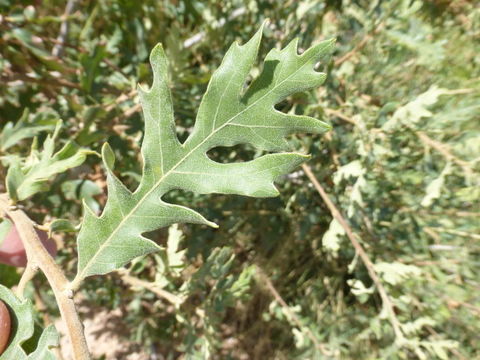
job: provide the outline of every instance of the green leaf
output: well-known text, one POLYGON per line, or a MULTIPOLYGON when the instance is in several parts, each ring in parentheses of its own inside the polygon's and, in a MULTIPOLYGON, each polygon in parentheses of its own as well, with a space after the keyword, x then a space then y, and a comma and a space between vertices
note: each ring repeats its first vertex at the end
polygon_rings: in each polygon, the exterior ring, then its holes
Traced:
POLYGON ((26 108, 20 119, 14 124, 12 122, 8 122, 3 128, 0 134, 0 148, 3 153, 9 148, 17 144, 24 139, 34 137, 42 131, 51 130, 54 128, 55 124, 51 119, 37 119, 37 121, 28 122, 29 112, 26 108))
POLYGON ((425 195, 421 201, 421 206, 425 207, 429 207, 433 204, 435 200, 440 198, 441 194, 441 191, 445 184, 446 176, 452 172, 452 166, 451 162, 447 162, 446 166, 440 175, 429 183, 425 191, 425 195))
POLYGON ((168 268, 180 268, 184 266, 184 259, 186 250, 179 250, 179 245, 183 238, 183 234, 181 230, 179 230, 178 225, 174 224, 169 229, 169 233, 167 243, 166 254, 168 261, 168 268))
POLYGON ((381 262, 374 265, 375 269, 382 277, 386 282, 392 285, 396 285, 407 279, 409 279, 420 276, 422 272, 421 269, 416 266, 412 265, 408 265, 397 262, 388 263, 384 262, 381 262))
POLYGON ((252 84, 246 88, 247 79, 256 59, 264 27, 244 46, 234 43, 228 51, 220 67, 213 75, 200 105, 193 131, 183 145, 176 136, 173 109, 167 74, 168 65, 162 46, 158 44, 153 50, 150 57, 154 75, 153 85, 149 91, 139 88, 145 122, 145 133, 141 151, 143 158, 143 174, 138 188, 133 192, 127 189, 113 173, 114 154, 109 145, 105 143, 102 153, 104 164, 107 170, 108 200, 101 216, 97 217, 86 205, 84 221, 78 239, 79 267, 74 286, 87 276, 107 273, 122 266, 136 257, 159 250, 158 246, 141 234, 176 223, 185 222, 217 226, 189 208, 163 202, 162 197, 172 189, 181 189, 198 193, 217 193, 264 197, 276 196, 278 192, 273 183, 279 177, 289 172, 307 159, 306 155, 288 152, 266 154, 248 162, 227 164, 217 163, 208 157, 206 152, 215 147, 248 144, 264 151, 280 151, 290 149, 285 136, 298 132, 322 133, 329 129, 328 125, 311 117, 286 114, 276 110, 274 106, 292 94, 318 87, 324 80, 326 75, 314 70, 315 64, 328 55, 333 46, 333 40, 324 41, 298 55, 296 39, 282 50, 274 49, 267 54, 262 72, 252 84))
POLYGON ((37 342, 35 351, 27 355, 27 354, 21 345, 34 336, 34 328, 33 307, 30 300, 26 299, 22 301, 17 298, 7 287, 0 285, 0 299, 6 303, 10 310, 12 318, 12 332, 10 336, 9 344, 7 348, 0 357, 0 360, 55 360, 56 358, 51 350, 52 347, 58 346, 58 334, 53 326, 47 327, 41 334, 37 342))
POLYGON ((49 226, 49 235, 51 238, 51 233, 54 232, 75 232, 77 229, 75 227, 69 220, 65 219, 56 219, 50 223, 49 226))
POLYGON ((340 248, 340 244, 342 240, 342 238, 345 234, 345 230, 337 220, 333 219, 330 223, 329 228, 324 234, 322 240, 322 244, 326 251, 330 253, 335 257, 337 257, 340 248))
POLYGON ((35 138, 34 140, 30 156, 25 160, 19 158, 11 163, 6 176, 7 189, 10 197, 14 200, 23 200, 37 193, 48 189, 48 180, 56 174, 64 172, 69 169, 78 166, 84 162, 88 154, 93 154, 94 152, 80 148, 71 141, 67 142, 58 152, 54 153, 55 147, 55 143, 61 128, 62 122, 58 121, 53 135, 47 137, 43 146, 43 151, 39 152, 36 148, 37 144, 35 138))
POLYGON ((76 180, 71 180, 63 182, 61 186, 61 189, 64 194, 65 198, 69 200, 74 200, 81 199, 95 212, 99 211, 100 206, 94 197, 103 193, 102 189, 94 182, 90 180, 80 179, 76 180))
POLYGON ((448 94, 448 90, 434 86, 432 86, 429 90, 419 95, 413 100, 401 107, 397 109, 390 119, 382 126, 382 129, 386 131, 393 131, 403 125, 415 127, 419 121, 423 118, 432 116, 431 111, 427 108, 433 105, 439 100, 440 96, 448 94))

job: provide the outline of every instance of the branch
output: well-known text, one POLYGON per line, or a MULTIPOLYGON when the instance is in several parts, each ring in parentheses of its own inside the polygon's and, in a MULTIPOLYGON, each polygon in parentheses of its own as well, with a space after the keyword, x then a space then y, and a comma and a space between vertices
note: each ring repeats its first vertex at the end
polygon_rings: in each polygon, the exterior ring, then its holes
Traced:
POLYGON ((1 76, 0 79, 3 82, 13 82, 19 80, 32 83, 39 84, 44 86, 61 87, 67 87, 76 89, 81 90, 82 88, 80 85, 64 79, 59 79, 51 77, 41 79, 39 78, 34 78, 25 74, 15 74, 11 76, 1 76))
POLYGON ((69 282, 59 267, 42 244, 35 230, 33 222, 30 219, 22 210, 11 206, 11 202, 6 194, 0 194, 0 214, 6 214, 13 222, 19 234, 27 253, 28 266, 34 269, 38 267, 45 275, 52 289, 60 311, 61 316, 66 326, 68 336, 71 341, 74 360, 89 360, 90 356, 83 330, 83 326, 77 313, 73 299, 73 294, 69 288, 69 282))
MULTIPOLYGON (((178 296, 167 291, 158 286, 156 283, 143 280, 130 275, 128 270, 124 269, 120 269, 116 271, 120 276, 122 281, 133 288, 136 287, 142 288, 150 291, 156 295, 160 298, 165 299, 177 308, 184 303, 186 298, 178 296)), ((195 313, 201 318, 205 318, 205 311, 196 306, 195 313)))
POLYGON ((374 269, 374 265, 363 248, 362 246, 356 238, 351 227, 332 201, 313 173, 309 165, 303 164, 302 167, 311 182, 329 209, 332 215, 344 229, 347 236, 367 269, 370 277, 376 286, 382 301, 383 305, 386 309, 398 343, 402 343, 405 339, 401 327, 400 323, 396 316, 393 304, 382 283, 380 278, 374 269))
POLYGON ((38 267, 32 266, 28 263, 23 273, 16 290, 16 295, 21 299, 25 298, 24 297, 24 291, 27 284, 33 279, 36 274, 38 270, 38 267))
POLYGON ((448 145, 442 143, 432 139, 422 131, 415 131, 415 133, 424 144, 436 150, 449 161, 456 163, 457 165, 461 167, 467 177, 473 178, 473 172, 471 166, 468 162, 461 159, 452 154, 448 145))
POLYGON ((334 62, 335 67, 338 67, 350 58, 357 52, 363 48, 368 42, 372 37, 372 35, 368 33, 367 33, 359 43, 351 50, 338 59, 334 62))
POLYGON ((423 229, 427 230, 432 231, 436 233, 435 230, 437 230, 444 233, 448 233, 464 237, 468 237, 473 239, 480 240, 480 236, 479 234, 471 233, 463 231, 459 231, 454 229, 450 229, 441 227, 426 227, 423 229))
POLYGON ((120 269, 116 271, 120 276, 123 282, 132 287, 140 287, 148 290, 155 294, 159 297, 164 299, 176 306, 180 306, 184 301, 182 298, 162 289, 158 285, 153 282, 150 282, 142 280, 130 275, 129 274, 128 270, 120 269))
POLYGON ((345 115, 337 110, 332 109, 328 108, 325 108, 324 110, 327 115, 332 115, 341 119, 347 122, 356 126, 358 126, 357 122, 353 119, 345 115))
POLYGON ((287 315, 300 329, 306 329, 308 336, 315 346, 322 354, 327 355, 332 355, 325 347, 323 344, 319 343, 315 335, 309 327, 304 326, 294 312, 292 312, 289 306, 281 296, 274 286, 272 282, 268 276, 257 266, 257 272, 260 276, 262 281, 267 287, 270 292, 277 302, 280 304, 287 315))
POLYGON ((375 34, 379 32, 383 26, 383 22, 379 22, 370 32, 367 32, 360 42, 351 50, 338 59, 334 62, 335 67, 339 66, 349 59, 364 47, 375 34))
POLYGON ((60 27, 60 32, 57 38, 57 43, 54 47, 52 51, 52 55, 56 57, 60 57, 63 52, 63 48, 68 36, 69 29, 69 25, 68 18, 73 12, 76 6, 77 0, 68 0, 63 16, 63 20, 60 27))

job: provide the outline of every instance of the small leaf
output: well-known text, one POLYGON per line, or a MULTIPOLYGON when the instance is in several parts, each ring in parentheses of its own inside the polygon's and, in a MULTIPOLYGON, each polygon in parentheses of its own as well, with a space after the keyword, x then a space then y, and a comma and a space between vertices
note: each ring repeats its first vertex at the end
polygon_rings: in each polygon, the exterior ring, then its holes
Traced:
POLYGON ((322 239, 322 243, 323 247, 335 257, 337 257, 338 252, 340 248, 340 244, 342 240, 342 236, 345 235, 345 230, 337 220, 333 219, 330 223, 329 228, 324 234, 322 239))
POLYGON ((168 237, 166 253, 168 261, 168 266, 171 268, 180 267, 184 265, 183 259, 185 255, 186 250, 178 250, 180 242, 183 238, 183 234, 181 230, 179 230, 178 225, 174 224, 169 229, 169 233, 168 237))
POLYGON ((53 135, 47 137, 43 146, 43 151, 39 152, 36 148, 36 141, 33 142, 30 156, 22 162, 20 159, 12 164, 9 168, 6 176, 7 190, 11 199, 16 201, 25 199, 40 191, 44 191, 48 189, 47 183, 51 177, 83 163, 87 155, 95 152, 79 148, 72 142, 67 142, 58 152, 54 153, 55 147, 55 143, 62 125, 61 121, 58 121, 53 135))
POLYGON ((417 266, 404 264, 397 262, 390 263, 382 262, 374 265, 375 270, 377 271, 386 282, 392 285, 396 285, 409 278, 416 277, 420 276, 422 272, 417 266))
POLYGON ((450 174, 452 170, 452 166, 449 161, 440 175, 429 183, 426 188, 425 192, 425 196, 423 198, 421 202, 421 206, 427 207, 431 206, 436 199, 440 198, 441 194, 441 191, 444 186, 446 176, 450 174))
POLYGON ((50 223, 49 226, 49 237, 51 237, 51 233, 54 232, 74 232, 77 230, 73 224, 68 220, 64 219, 56 219, 50 223))
POLYGON ((77 179, 63 182, 61 186, 61 189, 65 196, 69 200, 81 200, 85 202, 94 212, 99 212, 100 206, 94 197, 103 193, 102 189, 94 182, 90 180, 77 179))
POLYGON ((3 128, 0 134, 0 148, 2 152, 4 152, 11 147, 17 144, 24 139, 33 137, 39 134, 40 132, 53 129, 55 125, 51 120, 39 119, 41 120, 29 122, 28 120, 29 116, 29 109, 25 109, 21 118, 14 124, 12 122, 8 122, 3 128))
POLYGON ((429 117, 433 114, 428 109, 428 107, 433 105, 439 100, 440 96, 448 94, 448 90, 432 86, 429 90, 419 95, 412 101, 397 109, 390 119, 382 126, 382 129, 386 131, 392 131, 403 125, 415 127, 420 120, 425 117, 429 117))
POLYGON ((364 174, 365 174, 366 171, 362 164, 359 160, 355 160, 345 165, 341 166, 333 176, 333 180, 335 184, 336 185, 340 184, 341 180, 348 179, 352 177, 358 177, 364 174))

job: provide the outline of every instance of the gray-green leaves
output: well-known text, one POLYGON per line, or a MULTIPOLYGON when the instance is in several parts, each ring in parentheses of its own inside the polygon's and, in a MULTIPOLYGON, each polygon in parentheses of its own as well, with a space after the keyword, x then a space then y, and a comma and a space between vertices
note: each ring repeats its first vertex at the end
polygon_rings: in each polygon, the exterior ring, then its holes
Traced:
POLYGON ((333 45, 331 40, 322 42, 298 56, 296 40, 282 50, 272 50, 265 59, 263 70, 257 79, 245 90, 247 79, 256 58, 262 35, 263 26, 252 39, 243 46, 234 43, 228 51, 220 67, 213 75, 199 108, 194 129, 189 138, 183 144, 179 142, 174 129, 174 117, 167 73, 167 61, 161 44, 155 47, 150 58, 154 75, 153 85, 150 90, 140 89, 141 99, 145 121, 145 134, 141 150, 144 163, 142 178, 138 188, 133 193, 124 186, 113 173, 114 155, 109 145, 105 144, 102 155, 107 172, 108 200, 101 216, 97 217, 87 206, 84 221, 78 239, 79 267, 74 287, 87 276, 106 273, 118 268, 138 256, 158 250, 158 246, 141 234, 175 223, 186 222, 217 226, 193 210, 164 202, 161 197, 172 189, 181 189, 201 193, 222 193, 261 197, 276 196, 278 192, 273 184, 278 177, 289 172, 309 157, 301 154, 288 152, 268 154, 247 162, 226 164, 217 163, 207 156, 207 152, 214 147, 248 144, 265 151, 282 151, 290 149, 284 137, 295 132, 323 133, 330 127, 324 123, 309 117, 286 114, 276 110, 274 106, 292 94, 319 86, 325 80, 325 75, 314 70, 315 65, 328 55, 333 45))
POLYGON ((0 360, 55 360, 56 358, 51 351, 52 347, 58 346, 58 334, 53 326, 47 327, 36 341, 36 347, 33 352, 27 355, 22 345, 34 335, 34 327, 33 308, 31 302, 27 300, 20 301, 8 288, 0 285, 0 299, 4 301, 12 310, 12 315, 14 315, 12 326, 13 328, 10 338, 9 344, 4 353, 0 356, 0 360))
POLYGON ((61 121, 58 121, 53 135, 47 137, 43 145, 43 151, 38 151, 36 137, 33 142, 31 153, 27 159, 17 158, 12 161, 8 170, 6 178, 7 189, 10 197, 13 201, 23 200, 35 194, 48 188, 48 182, 50 178, 71 168, 78 166, 84 162, 87 155, 95 152, 78 148, 74 143, 70 141, 65 144, 59 151, 55 153, 55 144, 62 125, 61 121))
POLYGON ((29 122, 29 113, 28 109, 25 109, 20 119, 15 123, 11 122, 7 122, 0 133, 0 151, 4 152, 24 139, 33 137, 42 131, 51 130, 55 129, 55 120, 51 118, 51 114, 44 112, 35 116, 33 120, 29 122))

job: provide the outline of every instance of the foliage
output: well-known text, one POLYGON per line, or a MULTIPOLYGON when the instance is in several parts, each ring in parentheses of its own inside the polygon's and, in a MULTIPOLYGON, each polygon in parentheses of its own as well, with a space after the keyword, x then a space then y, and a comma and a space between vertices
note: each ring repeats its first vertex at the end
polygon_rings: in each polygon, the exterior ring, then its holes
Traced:
POLYGON ((9 162, 9 166, 6 178, 6 185, 10 198, 15 201, 24 200, 38 192, 47 190, 47 184, 49 179, 55 175, 82 164, 85 160, 87 154, 93 152, 79 149, 71 142, 67 142, 57 153, 54 153, 55 147, 55 142, 58 137, 61 126, 61 121, 58 121, 54 133, 46 138, 43 145, 43 151, 38 152, 36 140, 32 143, 32 149, 30 154, 27 159, 17 158, 9 162))
POLYGON ((30 360, 52 360, 56 358, 51 348, 58 345, 58 335, 54 327, 51 325, 41 332, 41 334, 34 334, 34 316, 33 318, 34 309, 29 299, 21 301, 6 287, 0 285, 0 295, 2 299, 9 307, 13 316, 13 330, 11 336, 10 344, 3 354, 0 355, 0 359, 5 360, 9 359, 30 360), (36 342, 37 344, 27 356, 24 348, 29 348, 27 341, 33 336, 37 336, 36 342))
MULTIPOLYGON (((251 135, 251 130, 222 136, 204 146, 187 166, 205 172, 242 168, 280 155, 265 152, 298 149, 313 156, 307 163, 342 212, 370 258, 392 302, 406 342, 397 341, 375 285, 339 223, 332 216, 301 170, 277 177, 279 198, 259 199, 228 194, 253 194, 257 185, 250 176, 227 173, 236 181, 228 189, 214 178, 171 179, 176 188, 161 188, 161 201, 151 206, 180 209, 204 224, 218 224, 220 228, 185 225, 156 230, 172 223, 135 223, 135 237, 148 230, 148 249, 160 252, 137 258, 123 269, 124 264, 143 251, 139 248, 120 262, 86 272, 76 279, 122 267, 108 276, 87 278, 79 294, 85 307, 122 310, 124 327, 132 329, 129 337, 153 357, 232 359, 414 359, 477 358, 480 305, 478 296, 479 242, 480 65, 479 60, 480 12, 474 1, 280 1, 266 0, 209 2, 195 1, 90 1, 78 3, 76 11, 65 17, 63 2, 0 1, 0 84, 1 162, 10 180, 27 184, 18 196, 20 204, 36 222, 50 227, 61 246, 58 263, 73 278, 77 262, 75 240, 84 210, 94 225, 107 216, 118 222, 122 215, 112 213, 115 189, 129 195, 125 207, 137 205, 136 197, 154 182, 155 170, 145 173, 145 168, 164 161, 150 154, 166 147, 152 135, 154 121, 162 119, 163 135, 179 141, 168 148, 166 161, 175 162, 185 149, 206 136, 212 103, 222 105, 218 113, 225 120, 262 94, 261 77, 277 76, 283 57, 303 58, 325 39, 337 38, 332 60, 325 59, 314 69, 327 73, 325 85, 313 91, 319 80, 308 76, 304 86, 268 99, 268 117, 281 113, 306 123, 279 135, 271 129, 260 134, 269 142, 251 135), (312 129, 306 117, 319 118, 333 127, 325 136, 295 134, 312 129), (242 79, 227 86, 231 55, 242 79), (65 20, 70 25, 65 44, 58 50, 60 27, 65 20), (267 17, 263 39, 247 40, 267 17), (153 84, 150 90, 135 91, 137 81, 145 90, 152 82, 148 55, 152 48, 153 84), (150 115, 160 99, 166 112, 150 115), (62 153, 69 166, 54 165, 62 153), (103 148, 103 160, 89 152, 101 153, 105 141, 112 146, 103 148), (64 123, 51 140, 59 119, 64 123), (244 45, 226 50, 235 40, 244 45), (225 91, 225 100, 220 103, 218 90, 225 91), (300 39, 298 56, 294 38, 300 39), (151 99, 160 91, 166 96, 151 99)), ((56 316, 53 295, 40 275, 26 293, 44 300, 50 316, 56 316)), ((0 283, 10 286, 18 281, 18 274, 1 265, 0 283)), ((80 244, 93 232, 103 228, 89 224, 80 231, 80 244)), ((250 125, 264 125, 276 120, 252 116, 250 125)), ((80 245, 80 268, 85 268, 88 257, 80 245)), ((298 62, 287 60, 284 64, 298 67, 298 62)))

